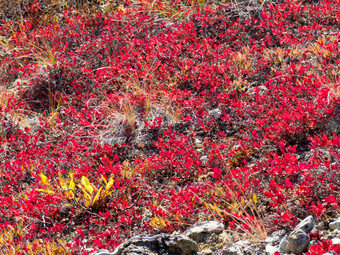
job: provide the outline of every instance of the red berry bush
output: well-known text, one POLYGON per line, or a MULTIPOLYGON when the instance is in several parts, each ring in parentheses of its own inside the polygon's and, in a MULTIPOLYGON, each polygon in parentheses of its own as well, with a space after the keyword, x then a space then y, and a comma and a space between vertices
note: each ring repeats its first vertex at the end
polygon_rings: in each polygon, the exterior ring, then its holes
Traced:
MULTIPOLYGON (((338 1, 239 1, 235 3, 220 1, 137 1, 107 1, 20 1, 18 6, 5 1, 0 6, 1 11, 0 17, 0 251, 9 254, 84 254, 103 248, 112 250, 134 234, 182 231, 199 220, 217 219, 224 222, 228 229, 262 240, 275 228, 293 228, 298 220, 310 214, 324 221, 339 212, 340 172, 340 131, 339 40, 340 6, 338 1)), ((307 254, 321 254, 340 250, 328 240, 318 240, 317 244, 311 247, 307 254)))

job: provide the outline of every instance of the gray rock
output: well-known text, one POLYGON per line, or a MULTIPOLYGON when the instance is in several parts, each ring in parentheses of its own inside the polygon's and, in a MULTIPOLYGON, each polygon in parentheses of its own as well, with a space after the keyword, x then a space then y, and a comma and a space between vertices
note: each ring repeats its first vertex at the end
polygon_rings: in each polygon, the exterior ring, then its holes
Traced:
POLYGON ((248 241, 239 241, 237 242, 232 244, 228 244, 224 247, 222 251, 222 255, 261 255, 265 252, 258 247, 254 245, 253 245, 248 241))
POLYGON ((327 122, 326 120, 325 127, 326 131, 330 134, 334 133, 332 132, 339 133, 340 131, 340 106, 336 106, 334 109, 334 118, 330 119, 327 122))
POLYGON ((308 250, 311 246, 317 245, 319 243, 315 240, 314 240, 310 241, 310 242, 308 246, 308 250))
POLYGON ((140 235, 133 237, 126 242, 117 247, 113 253, 107 255, 161 255, 165 254, 172 255, 192 255, 197 254, 198 250, 199 250, 197 244, 192 240, 186 236, 182 235, 175 235, 173 236, 169 234, 160 234, 153 236, 142 236, 140 235))
POLYGON ((221 234, 224 228, 224 224, 222 222, 216 221, 207 221, 205 222, 199 223, 194 225, 194 226, 187 229, 184 234, 190 238, 197 242, 201 242, 205 240, 208 236, 214 233, 215 234, 221 234))
POLYGON ((281 229, 283 230, 279 230, 275 231, 269 236, 265 239, 266 243, 267 243, 265 249, 267 254, 272 255, 276 252, 280 251, 279 250, 279 245, 281 240, 285 237, 286 231, 286 230, 281 229))
POLYGON ((216 109, 210 111, 209 113, 212 117, 213 116, 214 119, 219 119, 222 113, 220 109, 216 108, 216 109))
POLYGON ((111 255, 114 253, 110 253, 108 250, 104 249, 100 249, 99 251, 89 254, 92 255, 111 255))
POLYGON ((203 156, 199 159, 204 163, 206 163, 208 161, 208 157, 207 156, 203 156))
POLYGON ((312 216, 308 216, 308 217, 298 224, 293 231, 282 239, 279 245, 279 249, 280 253, 290 253, 299 254, 305 251, 307 248, 309 244, 310 240, 309 235, 308 235, 314 227, 315 223, 314 224, 314 219, 312 216))
POLYGON ((106 143, 110 145, 114 145, 118 144, 121 145, 126 142, 127 138, 125 137, 121 137, 109 136, 107 137, 102 139, 102 144, 106 143))
POLYGON ((265 240, 266 243, 273 243, 278 241, 279 240, 279 236, 268 236, 265 240))
MULTIPOLYGON (((245 239, 236 242, 233 235, 224 230, 224 226, 221 222, 215 221, 202 222, 187 229, 184 236, 178 232, 175 234, 161 234, 153 236, 136 236, 121 245, 112 253, 106 250, 100 250, 90 255, 211 255, 264 255, 262 254, 272 255, 277 251, 284 255, 291 254, 300 254, 306 252, 309 247, 317 244, 317 240, 310 241, 308 233, 317 231, 320 233, 322 240, 331 238, 333 245, 340 244, 340 230, 336 228, 334 229, 328 229, 329 225, 339 221, 339 216, 335 217, 330 223, 322 221, 316 225, 311 215, 299 223, 290 233, 285 230, 278 230, 270 234, 265 240, 266 246, 258 246, 245 239), (197 243, 191 237, 199 241, 199 249, 197 243)), ((327 254, 336 255, 332 251, 327 254)))
POLYGON ((18 94, 20 90, 21 90, 26 87, 28 87, 28 85, 27 85, 29 81, 30 80, 24 79, 19 79, 21 78, 17 79, 6 88, 7 92, 15 94, 18 94))
POLYGON ((267 244, 265 248, 266 253, 270 255, 273 255, 274 253, 279 251, 279 247, 278 246, 274 246, 270 244, 267 244))
POLYGON ((287 252, 288 238, 286 235, 281 241, 279 245, 279 252, 281 253, 285 253, 287 252))
POLYGON ((329 228, 333 230, 340 230, 340 216, 339 218, 329 224, 329 228))
MULTIPOLYGON (((262 95, 263 94, 268 90, 268 88, 262 85, 263 86, 257 86, 259 90, 258 94, 262 95)), ((252 87, 248 89, 248 93, 249 95, 253 95, 256 94, 255 91, 255 87, 252 87)))
POLYGON ((309 234, 314 227, 315 223, 313 216, 308 216, 296 226, 293 232, 296 232, 300 230, 307 234, 309 234))
POLYGON ((201 140, 197 138, 194 140, 194 144, 195 148, 201 148, 202 146, 203 145, 201 140))
POLYGON ((239 247, 230 245, 229 247, 225 247, 222 251, 222 255, 243 255, 243 254, 240 248, 239 247))
POLYGON ((288 242, 286 246, 286 251, 297 254, 299 254, 305 251, 307 248, 310 241, 309 235, 302 231, 303 230, 299 230, 288 236, 287 240, 288 242))
POLYGON ((332 238, 334 239, 330 239, 332 240, 332 244, 335 245, 340 245, 340 238, 332 238))
POLYGON ((211 255, 215 253, 209 248, 205 249, 200 252, 200 255, 211 255))
POLYGON ((232 243, 234 244, 228 244, 224 247, 222 251, 222 255, 243 255, 243 253, 244 247, 243 247, 236 243, 232 243))
POLYGON ((195 254, 197 253, 199 249, 196 242, 187 237, 183 235, 175 235, 170 238, 168 243, 169 251, 170 254, 177 254, 188 255, 195 254))
POLYGON ((273 232, 270 236, 268 236, 265 240, 266 243, 275 244, 279 244, 279 243, 285 235, 287 231, 283 229, 282 230, 278 230, 273 232))

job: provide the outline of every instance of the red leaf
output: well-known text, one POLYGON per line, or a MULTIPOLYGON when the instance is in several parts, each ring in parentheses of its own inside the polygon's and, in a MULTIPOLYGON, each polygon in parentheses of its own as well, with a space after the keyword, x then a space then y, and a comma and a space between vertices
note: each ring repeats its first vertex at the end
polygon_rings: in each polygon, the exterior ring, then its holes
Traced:
POLYGON ((294 187, 293 186, 291 181, 289 181, 291 180, 287 178, 286 180, 285 178, 285 185, 287 189, 294 187))

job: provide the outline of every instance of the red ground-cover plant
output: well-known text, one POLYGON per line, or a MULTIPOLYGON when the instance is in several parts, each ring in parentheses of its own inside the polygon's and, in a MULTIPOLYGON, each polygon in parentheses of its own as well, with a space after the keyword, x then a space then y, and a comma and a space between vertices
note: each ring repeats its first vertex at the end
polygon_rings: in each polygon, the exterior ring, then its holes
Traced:
MULTIPOLYGON (((293 228, 298 220, 310 214, 323 221, 339 212, 339 145, 340 100, 339 83, 339 4, 335 1, 275 1, 251 4, 192 1, 141 1, 125 2, 116 8, 104 6, 105 12, 99 12, 100 5, 94 3, 94 12, 80 12, 60 6, 51 13, 51 18, 34 17, 48 12, 35 5, 19 20, 7 15, 0 25, 0 228, 0 250, 6 253, 31 254, 84 254, 100 248, 113 249, 134 234, 182 230, 200 220, 219 219, 226 223, 228 229, 262 240, 274 227, 293 228)), ((318 244, 310 248, 309 254, 321 254, 339 248, 326 240, 319 240, 318 244)))

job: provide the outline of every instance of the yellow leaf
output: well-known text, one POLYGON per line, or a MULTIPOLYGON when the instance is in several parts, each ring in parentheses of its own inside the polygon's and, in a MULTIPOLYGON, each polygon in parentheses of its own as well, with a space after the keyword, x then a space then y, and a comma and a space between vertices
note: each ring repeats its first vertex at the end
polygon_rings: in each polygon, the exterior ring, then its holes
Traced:
POLYGON ((154 226, 158 226, 159 222, 159 219, 156 217, 154 217, 151 222, 152 225, 154 226))
POLYGON ((72 198, 74 198, 74 194, 73 191, 69 190, 71 191, 67 191, 66 194, 67 195, 71 197, 72 198))
POLYGON ((162 226, 166 226, 166 224, 164 220, 162 219, 160 219, 160 223, 162 226))
POLYGON ((93 198, 92 204, 94 204, 98 198, 102 189, 102 186, 98 191, 94 199, 93 198))
POLYGON ((218 215, 222 217, 222 210, 218 208, 217 207, 215 211, 219 214, 218 215))
POLYGON ((90 184, 86 186, 85 187, 90 194, 92 195, 94 190, 93 186, 90 184))
POLYGON ((104 184, 107 185, 107 181, 105 177, 102 175, 101 176, 102 180, 106 183, 104 184))
POLYGON ((119 5, 118 10, 119 10, 123 11, 124 14, 126 11, 124 7, 124 5, 119 5))
POLYGON ((16 244, 15 253, 15 254, 19 253, 21 246, 19 243, 17 246, 16 244))
POLYGON ((81 180, 81 183, 86 189, 90 194, 91 196, 94 190, 93 186, 91 185, 87 177, 83 176, 81 180))
POLYGON ((257 198, 256 194, 253 194, 253 200, 256 205, 257 202, 257 198))
POLYGON ((244 206, 245 202, 243 198, 241 198, 241 205, 244 206))
POLYGON ((112 191, 110 192, 105 194, 105 197, 107 197, 112 193, 114 192, 112 191))
POLYGON ((84 195, 86 199, 90 199, 91 197, 91 195, 85 190, 83 186, 79 185, 78 186, 84 193, 84 195))
POLYGON ((65 180, 60 177, 59 178, 59 182, 61 187, 65 190, 67 189, 67 184, 66 186, 65 180))
POLYGON ((52 246, 53 250, 54 251, 58 250, 57 244, 56 246, 54 239, 52 242, 52 246))
POLYGON ((40 176, 42 181, 45 185, 50 186, 50 184, 48 178, 42 173, 40 173, 40 176))
POLYGON ((114 182, 115 181, 111 180, 106 184, 105 193, 112 187, 112 186, 114 182))
POLYGON ((207 207, 209 207, 207 203, 206 202, 202 202, 203 206, 207 209, 210 209, 207 207))
POLYGON ((45 246, 46 244, 46 248, 49 254, 50 252, 51 254, 51 249, 49 244, 47 241, 46 243, 45 246))
POLYGON ((123 163, 125 168, 128 168, 129 164, 129 161, 127 160, 126 159, 123 163))
POLYGON ((69 184, 69 189, 74 190, 75 186, 75 184, 73 180, 71 180, 69 184))
POLYGON ((38 191, 47 193, 51 194, 55 194, 55 192, 50 190, 44 189, 37 189, 38 191))
POLYGON ((81 184, 85 187, 89 185, 90 185, 90 183, 87 177, 83 176, 81 180, 81 184))

